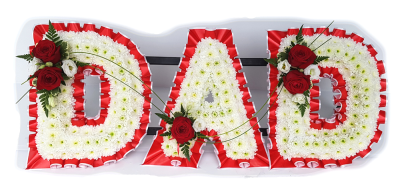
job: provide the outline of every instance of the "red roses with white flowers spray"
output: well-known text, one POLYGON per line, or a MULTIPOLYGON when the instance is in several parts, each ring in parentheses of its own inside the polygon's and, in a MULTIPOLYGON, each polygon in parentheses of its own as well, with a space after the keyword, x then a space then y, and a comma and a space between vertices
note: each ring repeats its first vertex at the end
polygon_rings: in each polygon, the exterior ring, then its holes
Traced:
POLYGON ((189 114, 187 110, 186 111, 182 105, 181 106, 181 110, 182 111, 173 113, 173 117, 169 117, 164 114, 156 113, 157 117, 158 116, 168 124, 172 125, 169 130, 159 135, 162 136, 167 136, 171 139, 176 139, 177 142, 179 146, 177 149, 179 154, 179 148, 182 148, 183 153, 188 160, 189 162, 190 160, 190 154, 189 152, 190 148, 189 148, 191 139, 192 140, 196 140, 198 138, 206 139, 206 140, 210 141, 208 137, 200 132, 195 132, 193 125, 196 121, 193 117, 189 117, 189 114))
POLYGON ((280 71, 280 78, 278 84, 278 88, 283 84, 286 89, 292 94, 294 95, 292 99, 297 105, 300 111, 302 116, 304 116, 305 110, 310 107, 308 100, 312 86, 311 80, 318 79, 319 75, 319 69, 317 65, 320 62, 329 58, 328 56, 318 56, 313 52, 321 46, 331 39, 329 39, 313 50, 309 48, 311 45, 333 22, 312 42, 308 46, 304 39, 302 35, 302 25, 296 37, 296 45, 293 41, 290 46, 291 47, 285 48, 284 52, 280 52, 277 56, 277 58, 271 59, 263 59, 275 67, 280 71))
MULTIPOLYGON (((39 98, 46 115, 47 117, 49 111, 51 107, 55 107, 54 97, 61 93, 60 86, 61 84, 65 85, 65 81, 71 78, 76 72, 76 66, 84 66, 77 63, 72 66, 73 70, 69 70, 69 72, 74 71, 72 75, 66 73, 62 66, 63 64, 67 64, 64 60, 68 60, 69 55, 67 51, 68 45, 65 41, 64 43, 57 34, 51 22, 49 22, 49 30, 46 35, 46 39, 39 41, 31 52, 31 54, 20 55, 16 57, 27 60, 28 62, 32 62, 34 69, 32 75, 26 80, 28 81, 32 79, 32 85, 31 90, 34 85, 37 89, 37 94, 41 94, 39 98)), ((16 102, 18 103, 29 91, 29 90, 16 102)))

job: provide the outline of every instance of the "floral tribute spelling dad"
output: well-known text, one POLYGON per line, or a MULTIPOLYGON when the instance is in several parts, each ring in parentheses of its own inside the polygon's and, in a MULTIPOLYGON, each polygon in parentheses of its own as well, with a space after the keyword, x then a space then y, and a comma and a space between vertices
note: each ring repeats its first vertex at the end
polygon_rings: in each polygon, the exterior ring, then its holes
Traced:
POLYGON ((188 36, 188 41, 175 78, 169 96, 171 100, 166 103, 151 89, 150 72, 148 63, 135 44, 123 35, 105 27, 96 28, 93 24, 53 23, 46 25, 37 25, 34 30, 35 46, 31 46, 29 54, 16 56, 29 62, 29 75, 27 82, 32 86, 18 101, 29 93, 29 116, 35 119, 29 121, 29 130, 35 133, 29 136, 29 153, 27 169, 56 168, 97 167, 114 163, 122 159, 139 145, 146 134, 150 119, 151 105, 159 111, 156 115, 161 118, 160 123, 162 129, 158 131, 142 165, 179 166, 197 168, 203 152, 202 147, 207 144, 213 144, 220 168, 270 167, 275 168, 304 167, 317 168, 335 167, 350 164, 354 158, 367 156, 371 150, 371 145, 379 141, 381 133, 378 126, 385 123, 385 111, 378 109, 386 106, 386 96, 379 93, 386 91, 386 80, 380 77, 385 73, 382 61, 376 59, 376 52, 372 46, 362 43, 363 38, 355 34, 346 35, 346 31, 338 29, 329 32, 329 27, 315 29, 311 28, 290 29, 286 31, 268 31, 268 47, 271 59, 265 59, 269 64, 269 96, 260 109, 256 111, 248 88, 244 86, 247 82, 239 59, 234 58, 239 54, 234 44, 232 31, 227 29, 208 30, 204 29, 190 29, 188 36), (87 117, 85 113, 85 85, 81 80, 88 76, 95 76, 100 78, 100 103, 101 109, 95 117, 87 117), (322 77, 330 79, 334 90, 335 114, 330 118, 323 118, 313 111, 319 111, 320 101, 314 98, 320 95, 319 87, 315 85, 322 77), (268 116, 269 134, 269 160, 258 122, 268 116), (165 106, 164 112, 153 103, 150 94, 154 94, 165 106), (257 115, 264 107, 268 107, 264 114, 258 120, 257 115), (214 98, 210 101, 205 99, 210 95, 214 98))

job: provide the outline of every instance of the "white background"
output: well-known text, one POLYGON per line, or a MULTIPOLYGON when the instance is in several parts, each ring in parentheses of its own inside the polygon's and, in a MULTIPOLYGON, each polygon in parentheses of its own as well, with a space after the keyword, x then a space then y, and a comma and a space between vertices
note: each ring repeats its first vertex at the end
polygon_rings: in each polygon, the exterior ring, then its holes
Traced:
POLYGON ((180 2, 167 1, 157 2, 145 1, 145 3, 112 1, 95 1, 91 3, 82 1, 26 1, 2 3, 1 20, 1 41, 0 45, 2 58, 1 81, 4 85, 1 97, 3 101, 0 115, 2 120, 0 141, 1 149, 0 161, 2 165, 0 169, 0 184, 6 188, 26 187, 35 188, 68 188, 75 187, 90 188, 170 187, 187 188, 214 187, 218 188, 225 187, 234 188, 267 187, 325 188, 350 187, 387 187, 400 184, 395 182, 398 177, 399 138, 400 130, 395 119, 396 108, 399 103, 396 97, 398 90, 396 85, 399 80, 397 61, 399 39, 395 36, 400 29, 398 23, 399 14, 395 4, 390 1, 369 2, 365 1, 329 1, 329 3, 302 1, 288 1, 256 3, 245 1, 239 3, 217 2, 212 1, 180 2), (386 64, 387 76, 390 83, 390 106, 393 110, 388 112, 388 123, 385 129, 385 144, 380 151, 374 158, 364 159, 363 166, 349 167, 315 172, 307 174, 297 174, 300 170, 287 170, 287 175, 277 174, 277 177, 271 177, 249 178, 242 178, 238 176, 219 176, 200 174, 161 177, 149 175, 132 175, 110 171, 103 171, 99 173, 72 175, 61 174, 56 171, 26 171, 17 166, 17 157, 16 152, 20 130, 20 113, 15 103, 17 99, 15 83, 22 78, 16 78, 17 69, 27 69, 22 65, 15 66, 15 56, 18 52, 16 43, 25 24, 34 19, 61 19, 59 18, 84 19, 95 23, 101 21, 115 24, 144 35, 162 36, 176 29, 189 25, 196 24, 200 27, 206 24, 223 24, 239 19, 251 21, 258 20, 295 20, 307 23, 320 22, 328 23, 332 20, 354 23, 377 41, 384 52, 382 58, 386 64))

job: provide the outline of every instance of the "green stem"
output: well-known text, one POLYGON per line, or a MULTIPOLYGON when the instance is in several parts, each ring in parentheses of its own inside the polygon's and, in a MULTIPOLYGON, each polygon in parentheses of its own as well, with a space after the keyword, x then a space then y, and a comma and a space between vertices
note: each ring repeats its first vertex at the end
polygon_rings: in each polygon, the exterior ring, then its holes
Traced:
POLYGON ((271 95, 268 99, 258 111, 249 119, 245 122, 239 126, 231 130, 224 133, 219 134, 211 136, 207 136, 210 137, 215 137, 223 135, 233 131, 237 129, 247 123, 257 115, 264 107, 268 102, 273 94, 274 94, 278 86, 278 84, 274 89, 271 95))
POLYGON ((26 92, 25 93, 16 103, 17 105, 19 101, 22 100, 23 97, 26 96, 33 87, 33 86, 26 92))
POLYGON ((27 79, 29 80, 24 81, 21 85, 23 85, 31 79, 27 79))
POLYGON ((332 39, 333 38, 329 38, 329 39, 316 48, 316 49, 312 50, 313 51, 317 50, 317 49, 323 45, 328 42, 328 41, 332 39))
POLYGON ((321 35, 316 36, 318 37, 313 40, 315 41, 311 41, 313 42, 307 46, 309 47, 322 35, 325 31, 325 30, 329 28, 329 27, 334 21, 332 21, 328 26, 328 27, 325 28, 320 34, 321 35))
MULTIPOLYGON (((125 68, 119 65, 111 60, 96 54, 85 52, 72 52, 69 54, 79 54, 77 53, 88 54, 93 55, 104 59, 109 61, 123 69, 128 72, 128 73, 132 75, 141 82, 156 95, 159 100, 168 108, 171 113, 172 113, 172 111, 157 94, 154 90, 153 90, 145 83, 139 78, 133 74, 125 68)), ((158 110, 158 107, 157 108, 158 110)))
POLYGON ((271 106, 272 106, 276 103, 277 99, 283 88, 284 87, 282 87, 279 92, 277 97, 275 99, 273 103, 263 115, 253 126, 244 132, 237 136, 228 140, 223 141, 219 142, 205 142, 196 140, 196 142, 199 142, 209 144, 214 144, 226 142, 233 140, 241 136, 249 131, 254 128, 254 126, 258 124, 265 116, 269 111, 271 106))
POLYGON ((105 74, 110 76, 119 81, 130 88, 143 97, 145 97, 143 98, 152 104, 152 105, 158 109, 161 113, 166 114, 161 110, 148 99, 143 95, 134 89, 130 86, 125 83, 119 79, 112 75, 107 73, 104 71, 94 66, 90 65, 88 65, 96 69, 101 71, 105 74))

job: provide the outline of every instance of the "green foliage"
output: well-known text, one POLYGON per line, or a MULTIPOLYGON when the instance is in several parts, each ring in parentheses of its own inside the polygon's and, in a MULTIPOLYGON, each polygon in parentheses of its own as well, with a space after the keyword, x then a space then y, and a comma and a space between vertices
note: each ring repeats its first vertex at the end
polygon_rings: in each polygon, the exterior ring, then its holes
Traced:
POLYGON ((173 124, 173 122, 174 118, 169 118, 166 114, 156 113, 156 115, 166 122, 168 124, 173 124))
POLYGON ((62 60, 67 59, 69 58, 69 54, 67 50, 68 50, 68 43, 66 42, 62 42, 60 47, 61 59, 62 60))
POLYGON ((22 85, 29 81, 31 79, 36 77, 33 75, 29 76, 31 77, 27 77, 29 78, 20 85, 22 85))
POLYGON ((175 118, 180 117, 185 115, 181 112, 176 112, 173 114, 175 118))
POLYGON ((278 56, 278 60, 282 61, 288 59, 288 53, 284 52, 280 52, 279 54, 278 52, 277 58, 278 56))
MULTIPOLYGON (((285 47, 285 52, 288 53, 289 52, 291 48, 286 48, 285 47), (286 50, 288 49, 288 51, 286 50)), ((289 47, 294 47, 295 45, 295 44, 292 40, 291 42, 291 46, 289 47)))
POLYGON ((298 33, 296 37, 296 43, 298 44, 302 44, 302 43, 304 40, 302 33, 303 24, 300 28, 298 33))
POLYGON ((47 39, 55 43, 57 47, 60 46, 61 46, 62 42, 63 42, 58 35, 54 27, 50 21, 49 19, 49 29, 47 33, 46 34, 46 39, 47 39))
POLYGON ((79 67, 82 67, 90 65, 90 63, 86 63, 75 60, 74 59, 75 64, 79 67))
POLYGON ((53 96, 57 96, 60 92, 61 94, 61 89, 58 87, 50 91, 50 94, 53 96))
POLYGON ((60 37, 58 35, 55 29, 50 20, 49 21, 49 29, 47 33, 46 34, 46 39, 47 39, 54 42, 57 47, 60 47, 61 60, 66 59, 68 59, 69 55, 68 50, 67 52, 68 46, 67 42, 62 41, 60 37))
POLYGON ((181 111, 184 117, 187 117, 187 113, 183 107, 182 103, 181 106, 181 111))
POLYGON ((165 132, 159 135, 160 136, 171 136, 171 132, 167 131, 169 132, 165 132))
POLYGON ((279 80, 278 85, 279 88, 283 83, 283 79, 282 76, 279 80))
POLYGON ((309 97, 310 91, 311 90, 305 90, 307 91, 303 91, 305 92, 303 93, 305 97, 309 97))
POLYGON ((277 67, 277 59, 276 58, 272 59, 266 59, 264 58, 265 61, 269 63, 275 67, 277 67))
POLYGON ((70 78, 63 72, 62 71, 62 76, 64 80, 69 80, 70 78))
POLYGON ((44 89, 42 90, 37 91, 37 94, 40 94, 39 100, 40 100, 43 110, 44 109, 46 116, 47 117, 48 117, 48 113, 49 111, 48 107, 50 107, 48 100, 48 99, 51 95, 51 92, 47 90, 44 89))
POLYGON ((192 124, 193 123, 195 122, 195 118, 191 117, 188 118, 191 120, 192 124))
POLYGON ((305 113, 306 108, 307 110, 307 105, 305 104, 298 104, 299 109, 301 113, 302 118, 303 117, 305 113))
POLYGON ((329 58, 329 56, 316 56, 318 57, 314 60, 313 64, 317 64, 322 61, 329 58))
POLYGON ((23 54, 25 55, 20 55, 16 56, 16 57, 24 59, 29 62, 33 60, 33 56, 30 54, 23 54))
POLYGON ((199 132, 196 132, 196 137, 199 138, 204 139, 208 141, 211 141, 208 136, 205 135, 199 132))
POLYGON ((308 100, 307 96, 308 98, 310 94, 310 90, 307 90, 303 92, 304 97, 305 101, 305 102, 306 103, 302 104, 297 103, 297 105, 301 113, 302 118, 303 117, 305 113, 305 110, 310 107, 308 100))
POLYGON ((183 153, 190 163, 190 156, 189 149, 189 145, 187 145, 185 144, 182 149, 183 153))

